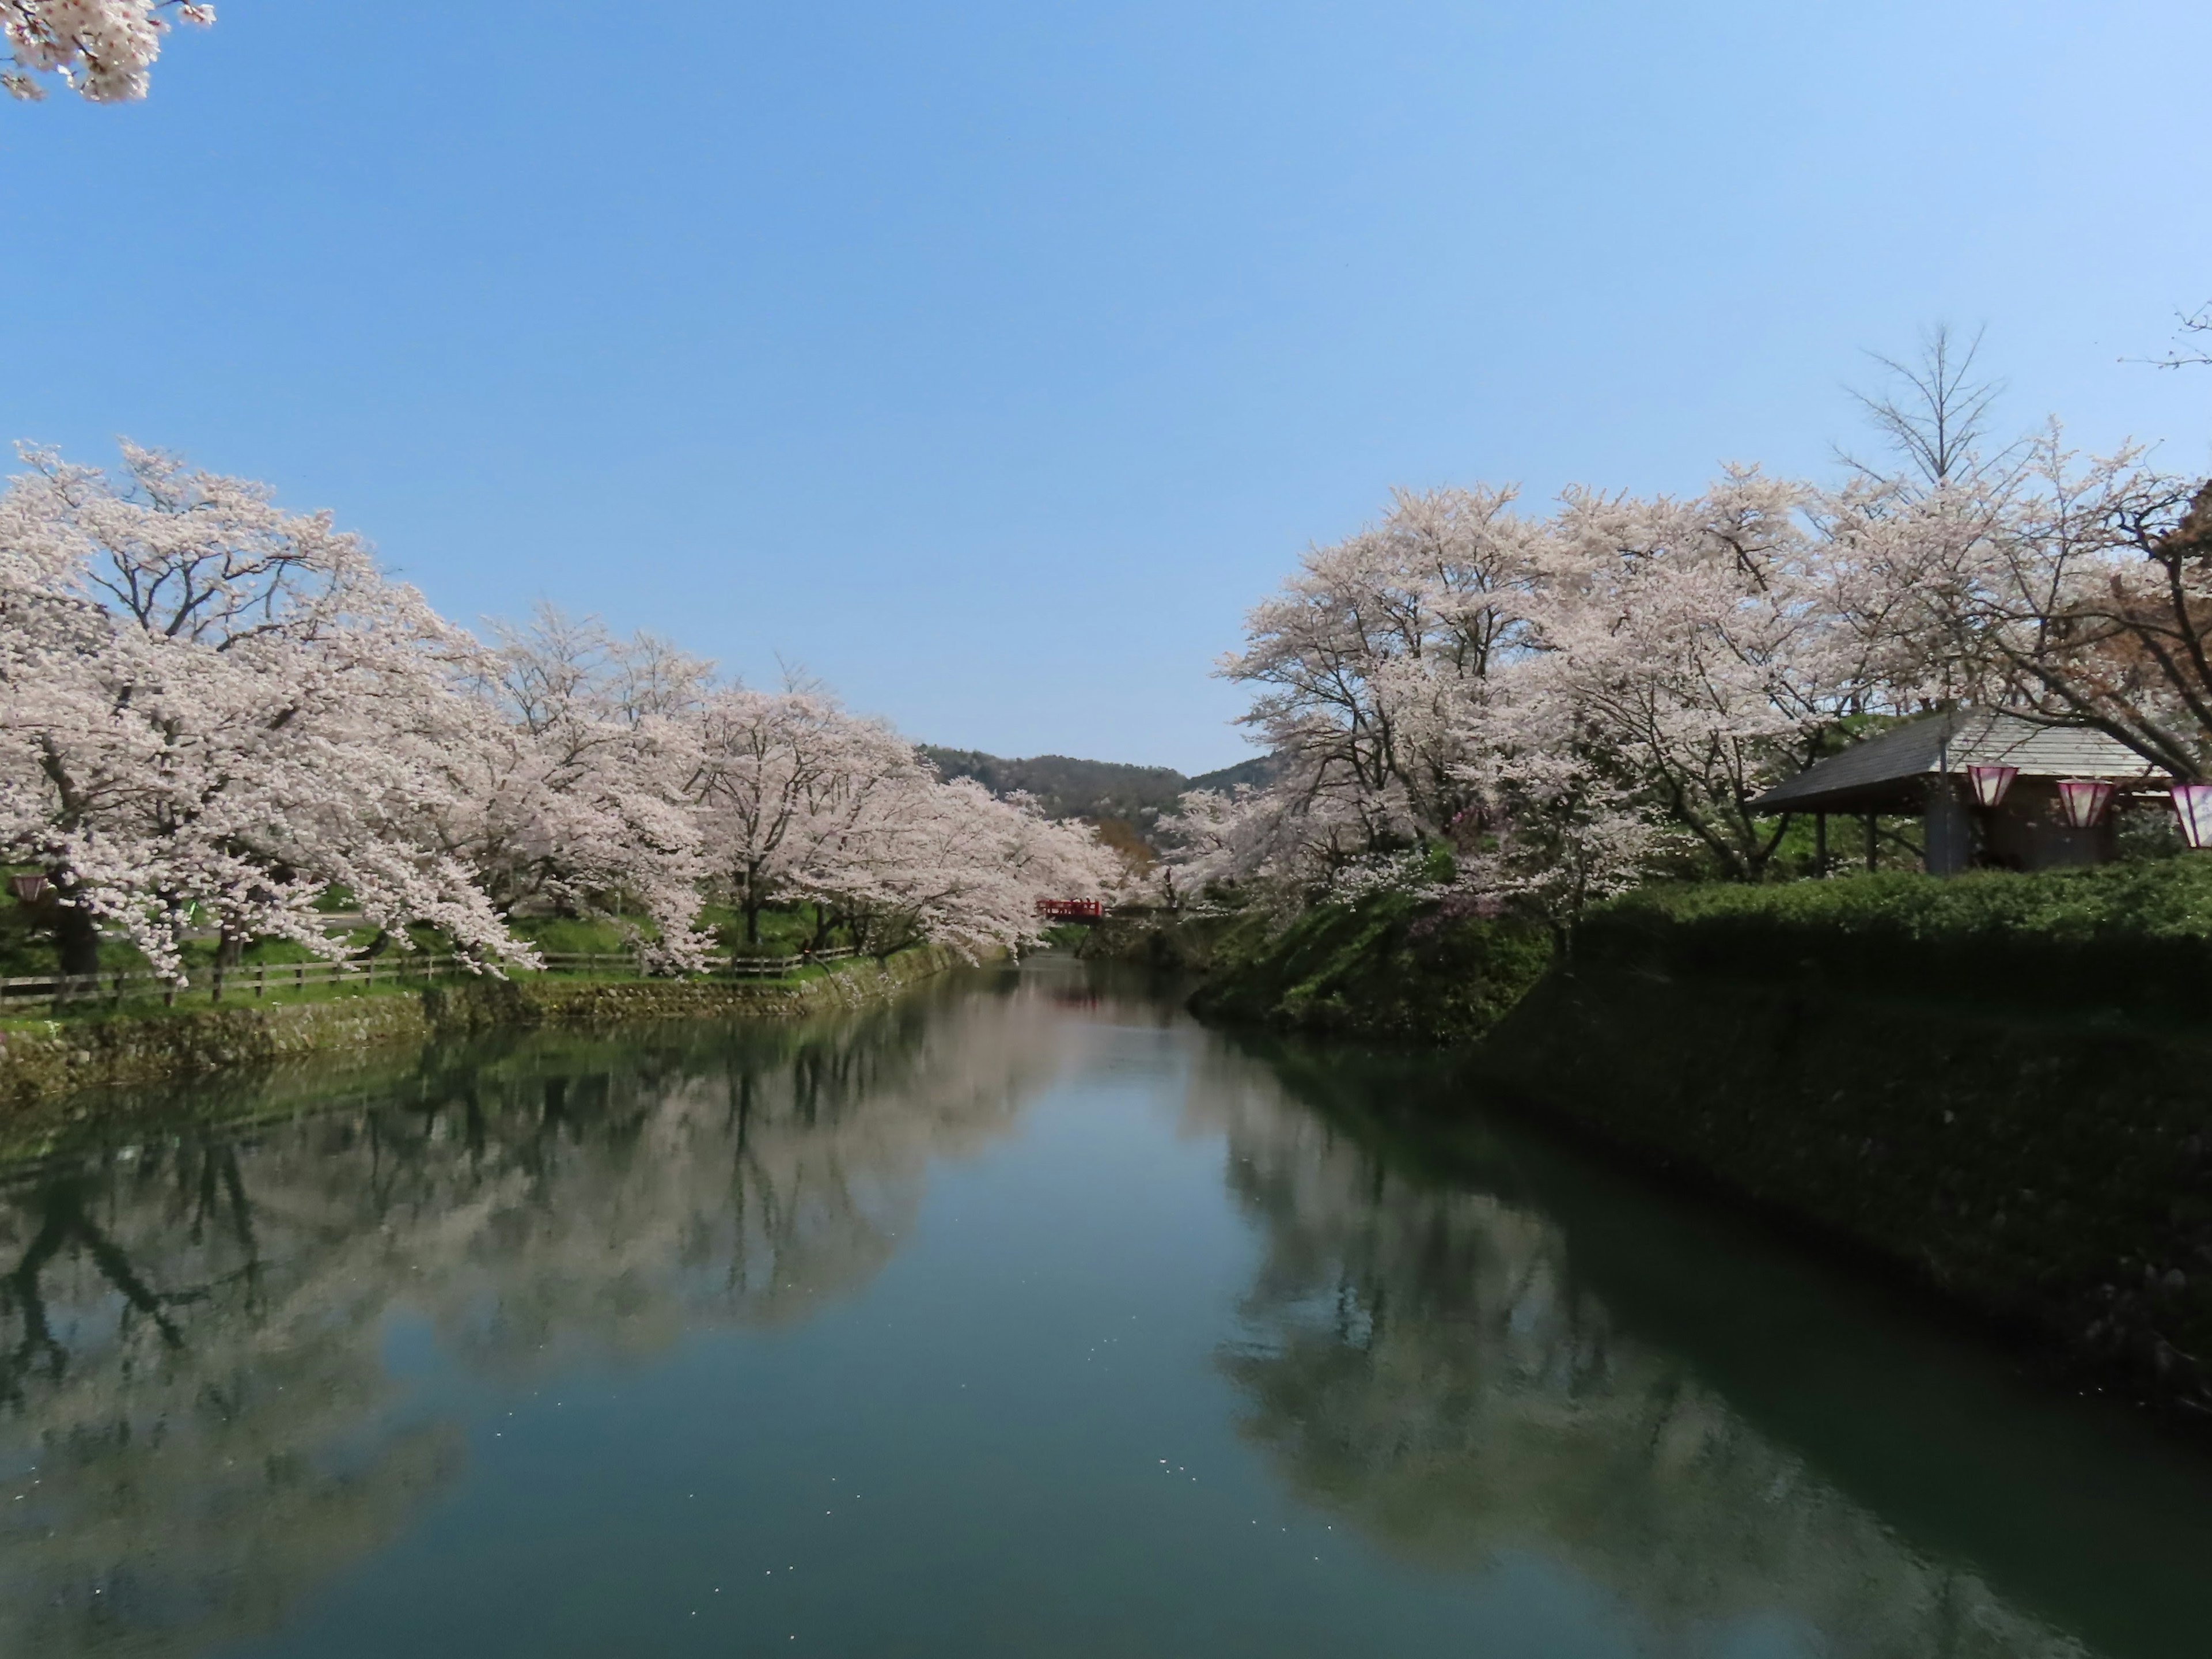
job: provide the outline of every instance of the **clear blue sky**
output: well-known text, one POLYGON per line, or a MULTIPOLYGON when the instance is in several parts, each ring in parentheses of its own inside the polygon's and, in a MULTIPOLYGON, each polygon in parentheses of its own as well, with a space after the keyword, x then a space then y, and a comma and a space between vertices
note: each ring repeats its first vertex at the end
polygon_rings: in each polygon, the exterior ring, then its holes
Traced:
POLYGON ((1243 757, 1236 693, 1207 671, 1300 550, 1372 517, 1390 484, 1517 478, 1540 497, 1570 482, 1689 490, 1724 458, 1819 471, 1853 419, 1840 387, 1934 319, 1986 325, 2014 420, 2063 412, 2086 441, 2148 437, 2176 467, 2208 465, 2212 374, 2154 372, 2177 310, 2212 298, 2203 65, 2212 59, 2212 11, 2198 3, 1344 3, 586 4, 579 0, 223 0, 218 27, 175 35, 142 107, 0 106, 0 266, 11 324, 0 367, 0 432, 103 459, 118 433, 276 483, 289 504, 331 507, 456 618, 521 611, 537 597, 665 632, 757 680, 791 657, 918 738, 1012 753, 1056 751, 1200 769, 1243 757))

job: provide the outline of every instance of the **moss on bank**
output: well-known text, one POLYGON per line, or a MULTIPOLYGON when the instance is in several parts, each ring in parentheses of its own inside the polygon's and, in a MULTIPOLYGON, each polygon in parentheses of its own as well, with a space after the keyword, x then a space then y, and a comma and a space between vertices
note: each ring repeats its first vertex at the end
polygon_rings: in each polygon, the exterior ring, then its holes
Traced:
POLYGON ((1478 1072, 1553 1116, 1636 1158, 1864 1251, 2138 1395, 2212 1415, 2212 1030, 2139 1025, 2095 1014, 2069 1019, 1918 998, 1840 997, 1825 990, 1585 963, 1577 975, 1549 978, 1474 1052, 1478 1072))

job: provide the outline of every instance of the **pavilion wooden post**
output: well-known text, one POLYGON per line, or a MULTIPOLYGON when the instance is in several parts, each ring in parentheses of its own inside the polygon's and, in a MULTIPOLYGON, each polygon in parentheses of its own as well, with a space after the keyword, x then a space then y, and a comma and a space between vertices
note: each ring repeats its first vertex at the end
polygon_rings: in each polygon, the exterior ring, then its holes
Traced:
POLYGON ((1864 815, 1865 848, 1866 869, 1870 872, 1875 871, 1877 865, 1877 834, 1876 814, 1870 811, 1864 815))
POLYGON ((1829 860, 1827 842, 1827 815, 1825 811, 1815 813, 1815 830, 1816 874, 1824 878, 1829 874, 1829 860))

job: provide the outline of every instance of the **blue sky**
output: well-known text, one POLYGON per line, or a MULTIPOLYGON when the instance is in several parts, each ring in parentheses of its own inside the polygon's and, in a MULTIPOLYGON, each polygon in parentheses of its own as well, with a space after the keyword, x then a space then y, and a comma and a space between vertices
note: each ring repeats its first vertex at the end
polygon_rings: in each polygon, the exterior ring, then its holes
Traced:
POLYGON ((1017 754, 1050 750, 1204 769, 1242 757, 1237 693, 1208 669, 1301 549, 1371 518, 1391 485, 1516 478, 1540 498, 1568 483, 1690 490, 1725 458, 1817 473, 1855 427, 1843 386, 1938 319, 1987 331, 2013 421, 2063 413, 2086 444, 2146 437, 2178 468, 2212 466, 2212 374, 2154 371, 2178 310, 2212 300, 2212 217, 2198 77, 2212 51, 2212 14, 2200 4, 583 4, 575 0, 223 0, 217 27, 175 36, 143 106, 0 106, 0 266, 14 325, 0 367, 0 433, 102 458, 118 433, 276 483, 289 504, 331 507, 453 617, 519 613, 538 598, 665 633, 757 681, 795 659, 918 738, 1017 754))

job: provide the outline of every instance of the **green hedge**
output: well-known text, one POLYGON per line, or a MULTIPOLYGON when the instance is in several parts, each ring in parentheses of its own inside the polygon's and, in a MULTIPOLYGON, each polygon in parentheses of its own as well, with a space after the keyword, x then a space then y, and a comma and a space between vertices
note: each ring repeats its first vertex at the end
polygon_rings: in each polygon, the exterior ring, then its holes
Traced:
POLYGON ((1942 880, 1902 872, 1761 886, 1714 884, 1647 888, 1600 907, 1584 923, 1577 945, 1584 960, 1668 973, 1820 984, 1858 994, 1920 995, 2076 1011, 2100 1008, 2192 1018, 2212 1013, 2212 857, 2187 856, 2029 875, 1982 871, 1942 880))

